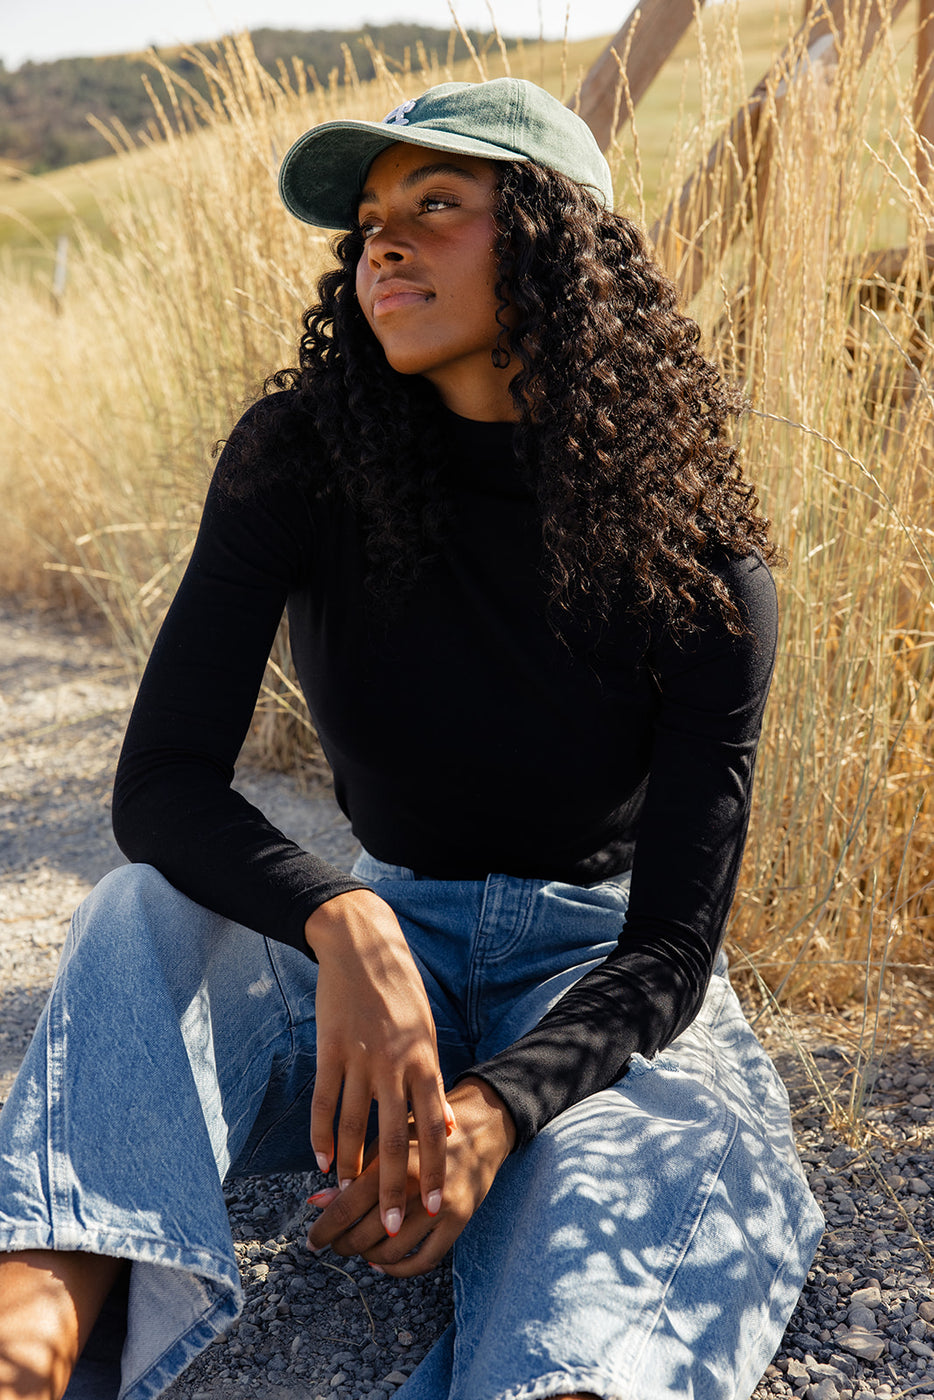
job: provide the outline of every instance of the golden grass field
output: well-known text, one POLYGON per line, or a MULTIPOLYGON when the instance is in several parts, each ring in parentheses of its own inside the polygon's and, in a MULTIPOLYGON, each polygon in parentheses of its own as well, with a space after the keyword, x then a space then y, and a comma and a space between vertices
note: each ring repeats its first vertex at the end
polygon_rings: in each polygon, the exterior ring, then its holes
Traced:
MULTIPOLYGON (((782 606, 780 656, 760 757, 756 807, 732 929, 734 956, 778 999, 805 998, 856 1017, 865 1046, 895 1029, 906 996, 934 1009, 931 961, 934 915, 934 504, 931 286, 925 244, 932 222, 931 198, 914 177, 913 30, 906 20, 886 27, 861 69, 849 32, 835 70, 770 89, 769 179, 750 191, 756 218, 735 241, 710 246, 705 282, 691 304, 710 352, 743 382, 753 407, 741 429, 745 459, 789 562, 779 578, 782 606), (896 272, 868 268, 868 255, 899 245, 906 251, 896 272)), ((113 158, 41 180, 0 183, 0 372, 3 378, 0 551, 0 588, 30 600, 100 608, 133 666, 143 659, 191 544, 215 440, 224 436, 267 372, 293 359, 298 316, 328 255, 326 238, 293 221, 276 203, 277 160, 302 129, 339 112, 378 118, 406 95, 446 76, 437 62, 416 54, 411 75, 384 74, 372 85, 309 91, 291 73, 265 74, 243 39, 203 58, 214 74, 215 102, 208 110, 152 72, 155 136, 141 147, 115 133, 113 158), (70 259, 63 292, 50 290, 56 238, 67 229, 70 259)), ((713 8, 682 42, 610 152, 620 205, 651 227, 796 28, 797 15, 766 0, 713 8)), ((309 743, 280 649, 260 725, 268 754, 287 762, 309 743)), ((602 47, 593 43, 527 47, 511 68, 567 97, 602 47)), ((713 200, 707 227, 724 227, 734 212, 713 200)), ((490 77, 503 70, 496 46, 485 59, 490 77)))

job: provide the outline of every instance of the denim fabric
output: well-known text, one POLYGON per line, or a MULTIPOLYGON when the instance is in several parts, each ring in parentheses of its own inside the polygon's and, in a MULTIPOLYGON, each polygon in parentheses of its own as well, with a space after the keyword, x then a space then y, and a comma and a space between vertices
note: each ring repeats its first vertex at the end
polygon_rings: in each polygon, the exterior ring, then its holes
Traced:
MULTIPOLYGON (((745 1400, 778 1344, 820 1237, 821 1219, 796 1160, 784 1088, 741 1014, 721 960, 698 1019, 662 1057, 636 1061, 620 1083, 565 1112, 503 1166, 489 1195, 454 1248, 455 1322, 399 1394, 405 1400, 523 1400, 581 1389, 624 1400, 745 1400)), ((313 1167, 307 1124, 314 1073, 314 963, 190 902, 147 866, 130 866, 108 875, 76 913, 50 1000, 0 1122, 0 1250, 44 1247, 91 1250, 133 1260, 119 1400, 155 1397, 240 1311, 242 1299, 221 1186, 225 1175, 313 1167)), ((617 941, 628 898, 625 878, 588 888, 495 875, 478 882, 438 882, 362 856, 356 869, 396 911, 429 991, 446 1080, 513 1041, 617 941)))

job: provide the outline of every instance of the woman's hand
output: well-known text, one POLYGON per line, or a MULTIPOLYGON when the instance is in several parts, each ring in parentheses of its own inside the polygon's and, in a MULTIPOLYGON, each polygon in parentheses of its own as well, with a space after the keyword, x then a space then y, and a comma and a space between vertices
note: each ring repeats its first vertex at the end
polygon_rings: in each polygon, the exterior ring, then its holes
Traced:
POLYGON ((403 1222, 410 1190, 409 1171, 410 1108, 419 1155, 417 1193, 427 1214, 440 1210, 445 1179, 445 1142, 453 1121, 445 1098, 432 1015, 423 983, 393 910, 372 891, 356 889, 323 903, 305 923, 305 937, 320 964, 316 996, 317 1066, 311 1113, 311 1143, 322 1171, 328 1169, 334 1156, 333 1125, 340 1104, 336 1168, 340 1185, 354 1181, 362 1171, 365 1134, 372 1100, 378 1103, 380 1154, 378 1173, 379 1214, 385 1234, 395 1237, 403 1222))
POLYGON ((447 1176, 441 1208, 434 1214, 426 1210, 419 1191, 421 1150, 414 1123, 411 1127, 407 1179, 408 1204, 401 1230, 389 1239, 383 1226, 380 1211, 382 1142, 381 1138, 362 1175, 345 1189, 331 1188, 310 1199, 324 1211, 309 1230, 308 1245, 315 1251, 329 1245, 341 1256, 360 1255, 384 1273, 405 1278, 429 1271, 444 1257, 486 1195, 516 1136, 512 1120, 499 1095, 481 1080, 467 1077, 451 1091, 450 1102, 458 1123, 447 1144, 447 1176))

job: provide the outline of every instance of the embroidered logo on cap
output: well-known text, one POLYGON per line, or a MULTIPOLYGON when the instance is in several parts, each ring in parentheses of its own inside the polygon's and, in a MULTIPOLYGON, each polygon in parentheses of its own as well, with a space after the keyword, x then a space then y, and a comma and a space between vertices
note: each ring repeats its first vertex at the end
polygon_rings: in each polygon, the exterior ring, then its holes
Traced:
POLYGON ((416 100, 409 100, 393 109, 383 120, 383 124, 390 125, 405 126, 409 124, 406 114, 413 110, 416 105, 416 100))

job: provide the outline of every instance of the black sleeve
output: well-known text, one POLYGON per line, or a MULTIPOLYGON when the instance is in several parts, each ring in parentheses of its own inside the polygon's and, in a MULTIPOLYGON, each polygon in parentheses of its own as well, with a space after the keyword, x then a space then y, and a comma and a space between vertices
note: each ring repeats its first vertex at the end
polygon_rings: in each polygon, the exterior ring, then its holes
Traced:
POLYGON ((681 647, 665 639, 653 646, 652 665, 661 691, 649 780, 637 837, 628 914, 617 947, 601 965, 584 975, 528 1034, 472 1071, 497 1090, 514 1117, 519 1147, 562 1110, 620 1079, 635 1051, 647 1057, 665 1048, 694 1018, 703 1000, 737 883, 749 816, 755 754, 774 661, 777 629, 775 590, 768 568, 754 557, 727 565, 722 574, 750 627, 750 635, 735 639, 717 619, 681 647))
POLYGON ((289 591, 301 577, 314 542, 314 523, 308 502, 297 486, 279 483, 246 500, 231 500, 220 484, 238 441, 236 429, 222 456, 210 488, 192 558, 154 646, 132 712, 116 774, 113 809, 114 835, 129 860, 149 863, 191 899, 227 917, 307 953, 303 925, 311 912, 334 894, 366 886, 291 842, 231 787, 235 762, 251 721, 266 662, 289 591))

